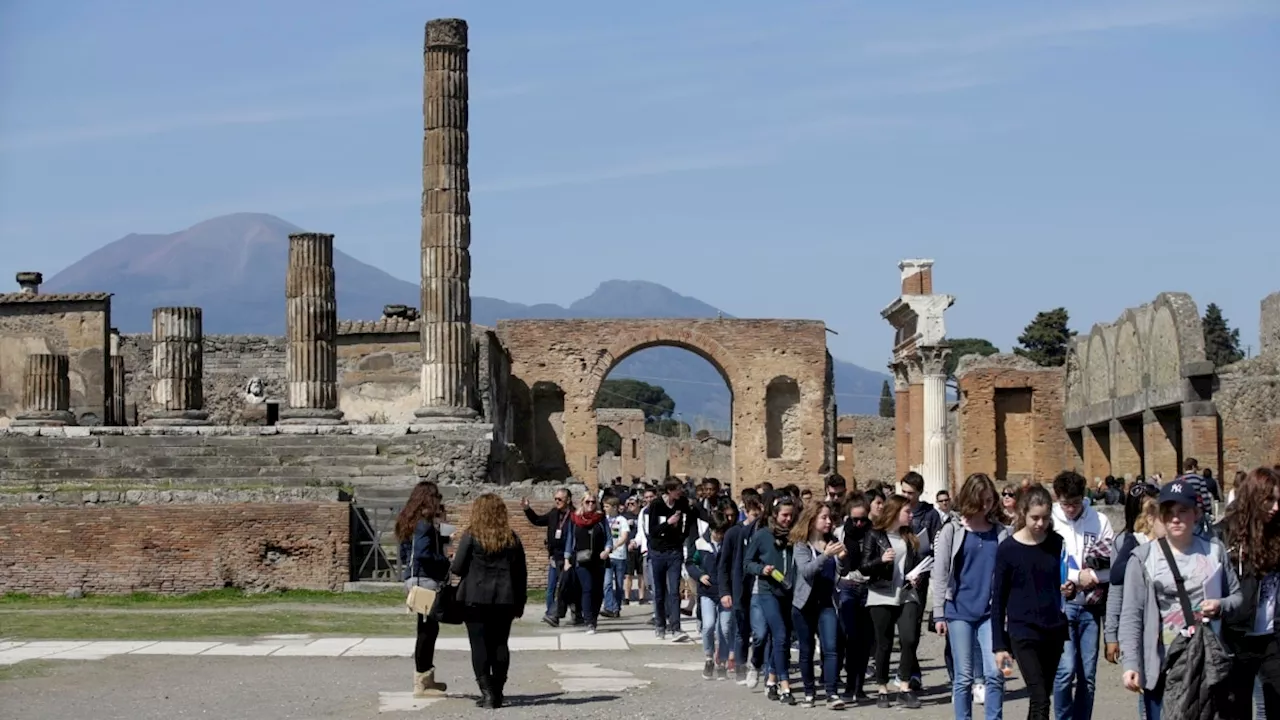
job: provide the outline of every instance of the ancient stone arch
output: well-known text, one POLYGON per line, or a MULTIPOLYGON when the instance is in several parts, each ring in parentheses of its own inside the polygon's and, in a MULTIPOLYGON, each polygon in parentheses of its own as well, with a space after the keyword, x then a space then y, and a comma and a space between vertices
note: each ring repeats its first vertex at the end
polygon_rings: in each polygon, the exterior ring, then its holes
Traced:
POLYGON ((824 410, 833 393, 827 373, 826 329, 821 321, 708 319, 623 319, 615 320, 500 320, 497 332, 512 358, 513 387, 531 387, 540 382, 553 383, 564 391, 563 448, 567 469, 575 477, 594 482, 596 475, 596 421, 593 406, 602 381, 615 366, 631 354, 656 346, 680 347, 703 357, 715 367, 729 387, 732 399, 732 452, 735 483, 766 481, 816 486, 832 465, 833 444, 822 441, 832 430, 824 410), (769 458, 766 428, 768 385, 780 375, 792 379, 800 397, 789 412, 789 432, 795 432, 791 453, 769 458))

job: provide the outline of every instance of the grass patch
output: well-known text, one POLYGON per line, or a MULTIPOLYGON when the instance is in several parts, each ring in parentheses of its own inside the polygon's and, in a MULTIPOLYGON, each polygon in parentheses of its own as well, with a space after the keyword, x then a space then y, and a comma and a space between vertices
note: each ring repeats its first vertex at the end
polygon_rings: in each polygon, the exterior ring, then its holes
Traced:
POLYGON ((228 588, 183 595, 162 595, 150 593, 133 593, 125 595, 91 595, 78 599, 55 596, 46 597, 12 593, 0 596, 0 610, 79 608, 93 607, 106 608, 164 608, 247 606, 293 603, 366 607, 394 607, 403 605, 405 593, 399 589, 376 592, 353 592, 347 593, 301 590, 259 593, 247 593, 236 589, 228 588))
POLYGON ((43 676, 51 672, 58 661, 34 660, 28 660, 16 664, 0 666, 0 682, 19 679, 43 676))
MULTIPOLYGON (((162 640, 166 639, 213 640, 256 637, 265 635, 305 633, 320 636, 413 636, 416 624, 409 614, 365 614, 318 611, 268 611, 249 613, 194 613, 98 612, 89 614, 63 613, 15 613, 2 616, 6 637, 16 640, 162 640)), ((463 635, 462 626, 442 626, 442 635, 463 635)))

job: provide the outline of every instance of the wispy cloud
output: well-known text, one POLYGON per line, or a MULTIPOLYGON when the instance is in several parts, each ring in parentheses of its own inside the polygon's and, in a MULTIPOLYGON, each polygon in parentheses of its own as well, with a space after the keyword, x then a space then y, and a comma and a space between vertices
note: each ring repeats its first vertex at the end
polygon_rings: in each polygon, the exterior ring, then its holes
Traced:
POLYGON ((1110 3, 1089 11, 1007 25, 1001 28, 968 34, 961 33, 950 36, 870 43, 862 48, 867 54, 893 56, 984 53, 1026 46, 1062 44, 1100 33, 1157 28, 1196 26, 1216 21, 1280 12, 1280 6, 1266 0, 1196 0, 1192 2, 1166 2, 1110 3))

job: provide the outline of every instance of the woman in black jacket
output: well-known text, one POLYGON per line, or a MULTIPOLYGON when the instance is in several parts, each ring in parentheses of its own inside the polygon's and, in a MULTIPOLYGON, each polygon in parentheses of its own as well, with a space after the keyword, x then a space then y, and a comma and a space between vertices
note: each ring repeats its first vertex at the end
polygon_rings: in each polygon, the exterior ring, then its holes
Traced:
POLYGON ((902 495, 893 495, 887 499, 879 516, 864 538, 860 572, 867 578, 867 606, 875 634, 876 681, 879 686, 877 707, 890 708, 889 664, 896 626, 899 635, 900 653, 899 679, 904 706, 910 709, 920 708, 921 704, 910 681, 920 670, 917 654, 922 622, 921 575, 911 577, 911 573, 929 552, 927 539, 918 538, 912 530, 910 501, 902 495))
POLYGON ((589 492, 581 499, 579 508, 569 515, 569 533, 565 546, 564 571, 574 573, 581 591, 580 608, 586 627, 586 634, 595 634, 599 615, 603 600, 605 566, 611 549, 611 535, 602 513, 597 510, 598 502, 593 493, 589 492))
MULTIPOLYGON (((399 542, 399 556, 406 590, 414 585, 435 591, 448 580, 449 562, 445 554, 446 539, 439 529, 446 513, 436 483, 424 481, 417 484, 396 520, 395 533, 399 542)), ((418 698, 444 695, 448 685, 435 680, 434 651, 440 628, 438 621, 430 616, 417 614, 417 635, 414 653, 415 672, 413 695, 418 698)))
POLYGON ((523 614, 527 596, 527 566, 525 552, 521 542, 510 526, 506 504, 498 495, 487 492, 473 503, 469 527, 460 540, 450 571, 462 579, 457 594, 465 609, 464 618, 470 643, 473 668, 481 696, 476 705, 485 708, 502 707, 510 663, 508 643, 512 622, 523 614))

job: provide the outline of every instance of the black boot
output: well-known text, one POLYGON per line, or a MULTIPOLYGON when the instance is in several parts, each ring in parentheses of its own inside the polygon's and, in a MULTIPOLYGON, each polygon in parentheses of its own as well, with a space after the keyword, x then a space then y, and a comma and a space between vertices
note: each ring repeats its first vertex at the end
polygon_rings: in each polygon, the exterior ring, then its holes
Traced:
POLYGON ((477 685, 480 691, 480 697, 476 701, 476 706, 482 708, 495 708, 493 694, 490 678, 486 677, 476 677, 477 685))
POLYGON ((506 677, 493 676, 490 680, 490 685, 492 701, 492 706, 494 709, 503 707, 505 702, 504 691, 506 681, 506 677))

